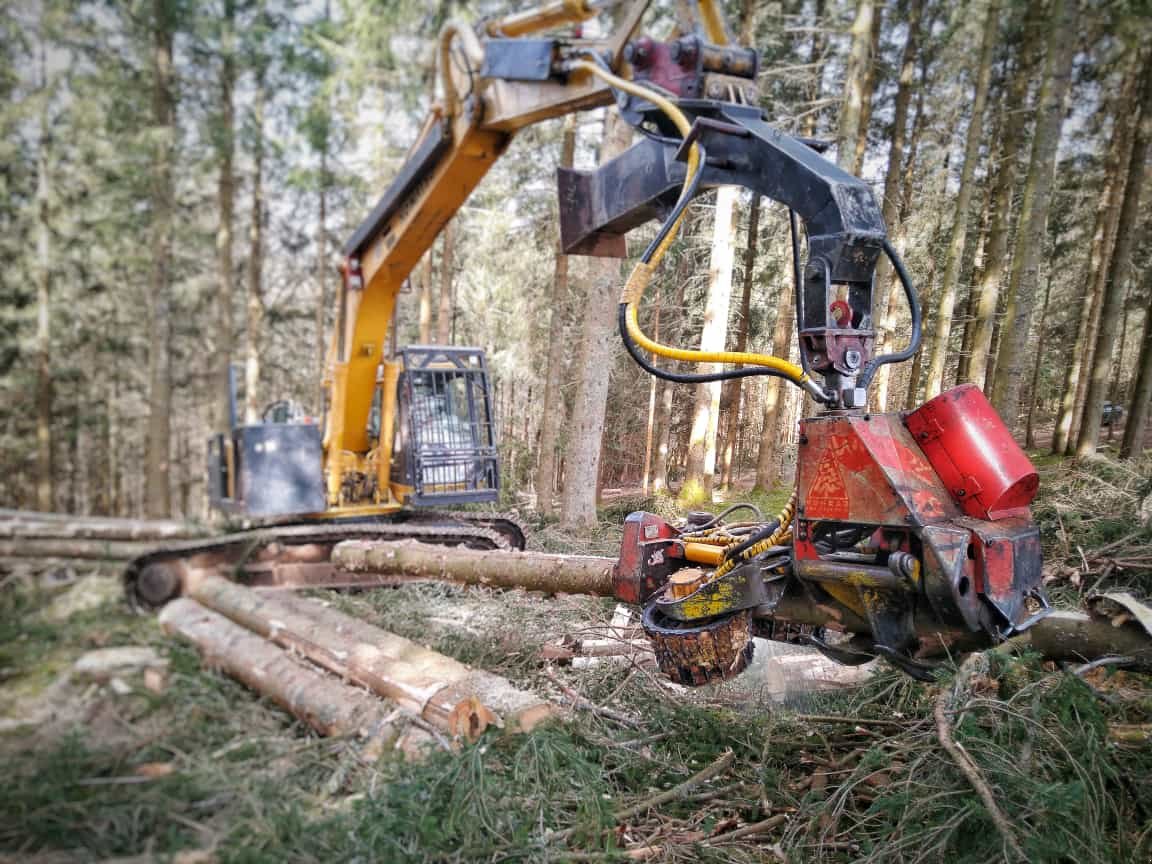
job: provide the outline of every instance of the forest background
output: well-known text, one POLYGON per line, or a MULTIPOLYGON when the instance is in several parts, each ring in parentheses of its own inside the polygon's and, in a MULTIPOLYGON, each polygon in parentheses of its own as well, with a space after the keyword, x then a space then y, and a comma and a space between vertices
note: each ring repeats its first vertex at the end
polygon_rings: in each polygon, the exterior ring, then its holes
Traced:
MULTIPOLYGON (((294 398, 316 417, 342 244, 395 174, 436 91, 432 43, 443 21, 512 12, 505 3, 395 0, 5 0, 0 11, 0 496, 5 506, 93 514, 204 517, 205 442, 225 422, 228 367, 239 364, 244 414, 252 421, 275 399, 294 398)), ((1145 0, 858 0, 740 1, 726 4, 732 28, 762 53, 760 84, 769 121, 787 131, 834 142, 830 156, 871 184, 926 307, 924 346, 916 360, 879 377, 871 393, 873 410, 910 407, 961 381, 982 385, 1006 421, 1031 449, 1085 459, 1108 447, 1128 457, 1144 448, 1152 383, 1152 236, 1145 179, 1152 129, 1152 11, 1145 0)), ((769 378, 694 388, 654 382, 628 360, 614 333, 615 300, 626 265, 558 255, 554 177, 557 165, 593 166, 607 125, 603 111, 542 124, 520 135, 413 275, 398 309, 397 343, 451 342, 485 347, 494 379, 506 501, 589 522, 605 489, 677 490, 686 504, 739 485, 769 489, 789 479, 801 394, 769 378)), ((731 189, 696 202, 645 312, 645 328, 671 342, 795 354, 786 212, 731 189)), ((909 321, 888 269, 880 269, 875 314, 882 344, 905 344, 909 321)), ((656 2, 647 29, 659 37, 693 25, 685 6, 656 2)))

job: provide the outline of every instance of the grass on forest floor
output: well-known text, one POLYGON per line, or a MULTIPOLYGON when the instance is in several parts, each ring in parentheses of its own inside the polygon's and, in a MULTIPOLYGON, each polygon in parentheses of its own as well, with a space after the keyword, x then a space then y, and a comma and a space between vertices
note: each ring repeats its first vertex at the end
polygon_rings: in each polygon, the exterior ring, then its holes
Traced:
MULTIPOLYGON (((0 852, 21 861, 87 861, 146 853, 163 857, 184 849, 211 849, 220 861, 383 862, 624 861, 621 849, 652 845, 651 861, 985 862, 1001 860, 1003 843, 980 800, 938 743, 932 711, 938 688, 882 671, 868 685, 781 708, 723 686, 675 696, 640 671, 615 665, 557 673, 588 699, 637 719, 634 729, 586 712, 519 737, 491 735, 457 753, 434 752, 416 766, 391 757, 363 765, 357 741, 315 738, 307 728, 232 680, 203 668, 194 650, 163 637, 152 618, 131 616, 116 603, 51 623, 41 614, 48 597, 12 584, 0 591, 0 713, 9 713, 13 694, 25 695, 60 675, 86 649, 126 644, 153 645, 171 660, 167 684, 156 694, 131 678, 132 692, 118 697, 105 685, 74 685, 72 708, 30 730, 0 734, 0 755, 7 769, 0 795, 0 852), (650 812, 617 822, 613 814, 685 780, 731 748, 736 760, 720 777, 650 812), (722 832, 775 815, 787 817, 764 834, 725 843, 722 832), (170 765, 171 773, 145 781, 135 772, 146 762, 170 765), (851 717, 851 723, 816 719, 798 713, 851 717)), ((1101 669, 1084 680, 1026 657, 995 662, 951 720, 956 736, 989 782, 1031 862, 1152 860, 1152 746, 1120 746, 1108 737, 1109 725, 1152 723, 1148 678, 1101 669)), ((556 692, 536 660, 541 643, 609 619, 612 603, 587 597, 552 598, 445 586, 408 585, 396 590, 318 595, 337 607, 541 692, 556 692)), ((1144 483, 1122 474, 1048 474, 1038 510, 1048 557, 1065 567, 1062 543, 1091 550, 1118 538, 1144 483), (1115 498, 1099 508, 1086 505, 1110 489, 1115 498)), ((533 537, 544 548, 613 554, 622 514, 640 508, 627 501, 584 536, 546 526, 533 537)))

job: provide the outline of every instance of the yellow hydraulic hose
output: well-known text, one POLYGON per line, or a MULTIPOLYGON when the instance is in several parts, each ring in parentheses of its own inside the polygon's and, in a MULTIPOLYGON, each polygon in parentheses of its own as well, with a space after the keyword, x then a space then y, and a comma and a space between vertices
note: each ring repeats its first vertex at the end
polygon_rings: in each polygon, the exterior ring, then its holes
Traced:
MULTIPOLYGON (((644 334, 639 324, 638 305, 644 291, 661 259, 674 240, 681 226, 687 210, 682 210, 647 262, 638 262, 627 280, 620 301, 626 304, 626 324, 629 335, 639 347, 653 354, 678 361, 701 363, 740 364, 770 368, 808 391, 816 386, 800 366, 778 357, 747 352, 723 351, 717 352, 678 348, 653 341, 644 334)), ((577 60, 571 63, 571 68, 586 71, 598 77, 614 88, 651 102, 665 114, 685 138, 692 127, 687 118, 673 102, 655 90, 617 76, 591 61, 577 60)), ((694 141, 689 148, 686 174, 679 201, 688 196, 694 176, 701 169, 698 145, 694 141)))

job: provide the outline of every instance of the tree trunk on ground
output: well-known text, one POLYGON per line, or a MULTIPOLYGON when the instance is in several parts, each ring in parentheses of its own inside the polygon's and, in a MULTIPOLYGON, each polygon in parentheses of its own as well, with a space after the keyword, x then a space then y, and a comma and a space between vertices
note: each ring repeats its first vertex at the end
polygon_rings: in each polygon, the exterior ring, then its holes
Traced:
POLYGON ((1026 344, 1031 327, 1041 257, 1044 247, 1054 171, 1064 114, 1064 107, 1070 84, 1073 60, 1077 44, 1078 0, 1052 0, 1045 76, 1038 101, 1038 114, 1011 270, 1006 311, 991 398, 992 403, 1010 429, 1017 429, 1020 391, 1026 344))
POLYGON ((182 637, 195 645, 205 657, 206 662, 267 697, 321 734, 331 736, 355 735, 385 746, 397 737, 393 707, 364 690, 328 676, 263 638, 193 600, 181 598, 167 605, 160 614, 159 622, 164 631, 182 637))
MULTIPOLYGON (((737 187, 722 187, 717 191, 709 272, 709 287, 700 342, 700 351, 719 352, 725 349, 734 259, 734 210, 739 194, 737 187)), ((684 500, 711 499, 716 463, 717 430, 721 390, 721 381, 696 386, 695 401, 686 476, 680 495, 684 500)), ((724 367, 711 363, 707 368, 718 371, 724 367)))
POLYGON ((328 671, 394 701, 401 710, 418 717, 450 735, 476 740, 490 724, 502 725, 507 731, 528 730, 554 713, 553 707, 537 695, 518 689, 502 677, 479 670, 352 617, 286 592, 258 592, 217 577, 192 574, 184 586, 187 596, 282 647, 302 655, 328 671))
POLYGON ((1101 305, 1100 324, 1093 357, 1075 454, 1078 460, 1095 455, 1103 405, 1106 398, 1113 346, 1123 298, 1123 288, 1128 271, 1139 225, 1139 210, 1149 143, 1152 138, 1152 56, 1145 58, 1142 76, 1139 121, 1128 165, 1124 196, 1117 222, 1116 244, 1108 270, 1101 305))
POLYGON ((1140 66, 1138 51, 1134 51, 1122 88, 1113 108, 1113 126, 1104 167, 1104 176, 1096 209, 1090 254, 1080 277, 1082 293, 1077 336, 1066 366, 1060 406, 1056 420, 1051 452, 1058 455, 1071 454, 1075 443, 1088 376, 1084 374, 1094 343, 1100 308, 1100 294, 1110 258, 1114 237, 1115 220, 1119 212, 1134 129, 1131 119, 1136 112, 1140 66))
POLYGON ((171 255, 174 202, 173 159, 177 131, 172 57, 175 10, 170 0, 151 0, 151 142, 151 266, 148 295, 149 341, 148 364, 148 429, 145 463, 145 513, 152 517, 165 517, 171 512, 170 471, 170 420, 172 412, 171 351, 171 255))
POLYGON ((946 363, 948 356, 956 294, 967 241, 969 214, 976 164, 979 160, 985 109, 990 84, 994 53, 999 33, 1000 5, 998 0, 990 0, 986 13, 981 52, 977 71, 973 106, 966 139, 965 150, 946 266, 938 294, 935 332, 927 370, 925 399, 932 398, 942 390, 946 363))
MULTIPOLYGON (((889 234, 895 236, 901 213, 902 175, 909 109, 916 84, 916 64, 924 0, 909 0, 907 18, 907 33, 902 54, 897 90, 894 102, 894 114, 890 140, 889 158, 886 171, 882 203, 882 215, 889 234)), ((874 283, 877 293, 874 312, 878 330, 876 355, 886 354, 891 332, 891 310, 899 289, 898 280, 893 279, 892 269, 887 257, 882 255, 877 267, 874 283)), ((885 405, 877 397, 876 410, 885 411, 885 405)), ((880 377, 887 381, 887 366, 880 369, 880 377)))
POLYGON ((1005 97, 1006 118, 999 138, 1000 148, 991 195, 991 221, 985 246, 983 265, 979 281, 975 287, 979 300, 975 310, 971 349, 965 380, 984 388, 990 359, 1004 272, 1007 268, 1019 156, 1024 144, 1029 112, 1023 110, 1038 57, 1040 44, 1039 31, 1044 19, 1044 3, 1039 0, 1030 0, 1016 48, 1019 60, 1005 97))
POLYGON ((1042 363, 1047 342, 1045 331, 1052 288, 1053 277, 1052 268, 1049 268, 1041 311, 1038 321, 1030 388, 1026 427, 1026 447, 1030 449, 1036 449, 1035 430, 1035 416, 1039 401, 1038 393, 1042 363))
MULTIPOLYGON (((580 355, 574 371, 578 384, 565 452, 565 480, 561 498, 562 522, 569 526, 590 524, 596 521, 596 490, 600 465, 600 455, 612 357, 617 336, 614 324, 620 288, 620 265, 617 259, 596 259, 588 261, 587 290, 583 306, 580 355)), ((612 110, 607 114, 600 160, 603 163, 626 150, 631 140, 631 128, 612 110)))
POLYGON ((845 74, 844 97, 840 112, 838 130, 836 138, 837 150, 837 165, 851 173, 854 167, 857 140, 860 133, 861 121, 867 77, 872 58, 870 56, 873 22, 876 12, 874 0, 857 0, 855 18, 851 30, 851 44, 845 74))
POLYGON ((393 542, 349 541, 337 545, 332 555, 332 563, 342 570, 357 573, 375 573, 396 578, 401 581, 449 581, 466 585, 481 585, 500 588, 519 588, 551 594, 560 593, 613 596, 612 569, 616 559, 606 557, 565 555, 515 551, 493 554, 489 551, 442 547, 411 540, 393 542))
POLYGON ((247 424, 259 422, 261 414, 261 367, 262 363, 264 316, 263 275, 263 221, 264 217, 263 178, 265 148, 264 133, 264 116, 266 95, 265 68, 263 61, 259 61, 253 107, 254 146, 251 212, 249 232, 245 382, 245 416, 247 424))
MULTIPOLYGON (((751 297, 755 276, 755 267, 759 229, 760 197, 754 196, 749 214, 745 254, 743 288, 740 313, 734 351, 744 352, 747 346, 751 309, 751 297)), ((741 405, 743 392, 743 379, 734 379, 724 383, 721 399, 721 404, 728 407, 721 475, 722 488, 726 490, 732 485, 734 470, 733 466, 735 446, 740 426, 741 405)))
POLYGON ((442 233, 440 268, 440 287, 437 316, 437 343, 443 345, 451 344, 452 303, 454 276, 454 222, 450 220, 446 225, 442 233))
POLYGON ((52 427, 53 401, 51 310, 52 246, 50 214, 51 183, 50 174, 50 156, 51 142, 48 113, 48 84, 45 53, 46 33, 40 34, 40 76, 42 88, 36 168, 36 278, 37 302, 36 357, 36 506, 43 511, 54 510, 53 455, 52 427))
MULTIPOLYGON (((1127 419, 1120 451, 1121 458, 1129 458, 1143 453, 1146 426, 1148 422, 1150 401, 1152 397, 1152 310, 1145 309, 1145 313, 1142 342, 1129 404, 1127 410, 1127 419)), ((1145 269, 1146 296, 1152 296, 1152 267, 1145 269)))
POLYGON ((233 316, 234 281, 233 238, 235 186, 234 167, 235 126, 234 111, 234 91, 236 76, 235 41, 235 0, 224 0, 221 23, 219 86, 220 108, 217 151, 219 160, 217 184, 218 222, 216 245, 218 280, 217 298, 216 367, 214 402, 214 431, 225 436, 230 436, 232 424, 231 373, 234 327, 233 316))
MULTIPOLYGON (((570 304, 568 298, 568 257, 564 255, 557 238, 554 268, 554 277, 548 328, 549 333, 542 415, 538 450, 539 454, 534 484, 538 512, 548 515, 554 511, 553 497, 555 489, 556 463, 559 431, 564 421, 565 402, 561 391, 565 366, 565 349, 568 341, 564 336, 570 304)), ((576 141, 576 115, 569 115, 564 122, 560 162, 560 167, 572 168, 576 141)))

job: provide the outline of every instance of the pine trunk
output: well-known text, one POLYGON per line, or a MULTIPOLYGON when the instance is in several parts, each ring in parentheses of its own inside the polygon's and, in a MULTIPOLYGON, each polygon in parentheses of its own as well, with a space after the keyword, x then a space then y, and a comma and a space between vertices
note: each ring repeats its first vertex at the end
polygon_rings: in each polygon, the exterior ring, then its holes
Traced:
POLYGON ((1039 401, 1039 386, 1045 349, 1047 342, 1047 337, 1045 332, 1053 279, 1052 267, 1050 267, 1046 283, 1041 312, 1038 321, 1030 388, 1026 428, 1026 447, 1030 449, 1036 449, 1035 428, 1036 412, 1039 401))
POLYGON ((990 84, 994 53, 998 38, 1000 11, 999 0, 990 0, 987 8, 972 111, 967 134, 954 220, 952 228, 946 267, 938 294, 935 332, 927 371, 925 399, 932 398, 942 390, 951 334, 956 295, 967 242, 969 215, 976 164, 979 160, 984 121, 985 107, 990 84))
POLYGON ((870 36, 868 60, 862 88, 860 117, 853 158, 852 173, 859 176, 862 171, 868 142, 868 135, 872 117, 873 100, 878 77, 879 65, 877 60, 883 17, 884 6, 880 5, 874 9, 870 36))
POLYGON ((1004 104, 1006 115, 1002 133, 999 138, 1000 147, 991 197, 991 220, 985 246, 983 266, 975 290, 979 298, 975 311, 970 354, 964 380, 985 387, 1001 295, 1001 285, 1009 260, 1009 241, 1012 229, 1013 205, 1019 159, 1024 143, 1029 112, 1020 109, 1025 105, 1034 69, 1038 61, 1039 31, 1044 19, 1044 3, 1040 0, 1031 0, 1016 48, 1020 59, 1010 81, 1004 104))
POLYGON ((151 68, 152 80, 151 109, 152 132, 151 181, 151 265, 148 296, 149 330, 148 374, 148 433, 145 460, 145 511, 148 516, 158 518, 167 516, 171 510, 170 471, 170 420, 172 412, 171 353, 172 312, 171 259, 175 197, 173 167, 176 134, 173 59, 173 35, 175 10, 169 0, 151 0, 151 68))
MULTIPOLYGON (((755 196, 750 209, 746 242, 741 306, 734 351, 744 352, 747 347, 751 310, 751 295, 754 282, 760 215, 760 198, 755 196)), ((736 378, 724 383, 721 400, 727 411, 721 474, 721 485, 726 491, 733 483, 735 448, 739 430, 743 389, 743 379, 736 378)))
POLYGON ((1139 53, 1134 51, 1125 80, 1113 111, 1113 129, 1105 162, 1103 183, 1096 209, 1091 250, 1080 279, 1083 288, 1077 337, 1066 368, 1061 403, 1056 422, 1051 450, 1054 455, 1072 455, 1078 433, 1088 376, 1084 373, 1092 352, 1099 321, 1100 297, 1115 238, 1114 229, 1124 190, 1125 175, 1134 133, 1132 119, 1136 112, 1140 68, 1139 53))
POLYGON ((873 23, 876 12, 874 0, 857 0, 855 17, 851 30, 850 52, 847 61, 843 102, 841 108, 837 136, 837 164, 846 171, 853 173, 857 142, 860 131, 867 79, 871 60, 870 54, 873 23))
MULTIPOLYGON (((1145 309, 1145 313, 1141 348, 1130 400, 1127 409, 1127 418, 1120 450, 1121 459, 1140 455, 1143 451, 1146 428, 1148 423, 1150 402, 1152 398, 1152 310, 1145 309)), ((1145 296, 1152 296, 1152 267, 1145 269, 1145 296)))
MULTIPOLYGON (((557 238, 548 328, 548 351, 546 363, 543 404, 538 451, 539 455, 534 483, 537 500, 537 510, 544 515, 554 512, 554 496, 559 432, 564 421, 565 403, 561 389, 565 363, 567 317, 571 310, 569 299, 568 257, 564 255, 557 238)), ((576 141, 576 115, 569 115, 564 121, 560 167, 572 168, 576 141)))
POLYGON ((1152 57, 1145 59, 1142 75, 1139 122, 1128 164, 1124 195, 1117 222, 1116 245, 1109 265, 1101 305, 1100 324, 1091 366, 1080 429, 1076 444, 1076 459, 1085 459, 1095 454, 1101 421, 1101 414, 1107 391, 1116 330, 1122 311, 1123 291, 1139 225, 1139 211, 1145 172, 1144 168, 1152 135, 1152 57))
MULTIPOLYGON (((906 37, 903 49, 894 109, 882 203, 882 214, 885 225, 890 235, 896 235, 901 214, 902 176, 909 110, 916 85, 916 65, 924 0, 909 0, 906 37)), ((891 331, 891 310, 900 289, 898 281, 892 278, 892 268, 886 256, 881 256, 876 272, 874 283, 877 288, 874 316, 878 325, 876 355, 886 353, 891 331)), ((887 379, 886 367, 881 367, 882 378, 887 379)), ((877 410, 884 411, 884 404, 878 401, 877 410)))
MULTIPOLYGON (((737 187, 723 187, 717 191, 709 274, 709 286, 699 350, 707 352, 722 352, 725 348, 731 293, 734 258, 734 211, 739 193, 737 187)), ((716 463, 716 451, 721 382, 697 385, 688 452, 687 472, 680 496, 689 502, 698 499, 711 500, 716 463)), ((708 368, 718 371, 723 367, 712 363, 708 368)))
POLYGON ((1009 283, 1008 298, 992 391, 992 403, 1011 430, 1017 428, 1022 375, 1026 356, 1026 344, 1032 321, 1041 257, 1044 247, 1055 165, 1077 41, 1071 35, 1077 31, 1078 0, 1052 0, 1045 75, 1038 102, 1039 107, 1028 174, 1026 181, 1009 283))
MULTIPOLYGON (((669 455, 672 437, 672 411, 677 386, 671 381, 663 381, 656 423, 659 434, 652 473, 652 491, 657 494, 666 490, 668 485, 669 455)), ((687 282, 687 273, 683 272, 686 262, 684 258, 677 267, 677 292, 673 308, 665 312, 666 331, 677 337, 683 312, 687 282)), ((678 337, 670 340, 675 345, 678 341, 678 337)))
MULTIPOLYGON (((754 489, 758 491, 767 491, 773 488, 776 480, 775 461, 779 439, 778 430, 781 424, 782 409, 785 401, 782 381, 776 376, 767 377, 763 407, 763 425, 758 449, 755 484, 754 489)), ((779 295, 775 304, 777 311, 772 340, 772 355, 780 357, 790 356, 795 320, 795 296, 790 279, 781 279, 779 295)))
MULTIPOLYGON (((609 385, 609 371, 616 341, 615 320, 620 287, 620 265, 617 259, 593 259, 587 265, 587 288, 584 299, 580 355, 574 371, 578 384, 565 454, 565 480, 561 497, 562 522, 569 526, 593 524, 596 520, 596 491, 599 474, 601 446, 609 385)), ((606 118, 600 161, 605 162, 627 149, 631 139, 631 128, 612 110, 606 118)))
POLYGON ((454 253, 455 231, 453 221, 448 221, 442 233, 440 268, 440 286, 437 315, 437 344, 448 345, 452 342, 452 305, 454 274, 454 253))
MULTIPOLYGON (((645 448, 641 482, 642 493, 647 497, 650 487, 653 450, 656 428, 657 410, 657 402, 660 380, 654 376, 649 376, 649 393, 645 440, 645 448)), ((662 303, 658 297, 653 312, 652 338, 658 343, 661 338, 660 330, 662 313, 662 303)))
POLYGON ((419 316, 418 320, 419 332, 419 344, 428 345, 432 340, 433 300, 433 276, 432 249, 429 248, 418 268, 417 272, 420 286, 419 301, 419 316))
POLYGON ((264 116, 266 96, 265 70, 262 66, 258 71, 253 106, 254 146, 251 210, 249 237, 246 336, 245 390, 246 423, 258 423, 261 416, 261 377, 264 319, 263 272, 263 221, 264 217, 263 194, 263 178, 265 149, 264 132, 264 116))
POLYGON ((325 391, 324 380, 327 374, 327 348, 329 335, 326 322, 328 299, 327 283, 329 278, 328 267, 327 222, 327 195, 328 187, 327 172, 328 150, 326 136, 320 152, 320 180, 317 233, 317 303, 315 311, 316 368, 317 382, 315 412, 316 417, 323 417, 325 410, 325 391))
MULTIPOLYGON (((36 287, 37 291, 36 370, 36 507, 43 511, 54 510, 52 417, 53 413, 53 397, 51 315, 52 244, 50 214, 51 181, 50 174, 50 151, 51 143, 48 115, 48 99, 45 91, 39 119, 39 135, 36 168, 36 287)), ((48 87, 44 45, 42 40, 40 62, 41 84, 46 92, 48 87)))
POLYGON ((219 79, 220 110, 217 148, 219 161, 217 184, 218 224, 216 239, 218 293, 217 300, 216 366, 214 428, 217 433, 228 436, 232 425, 231 372, 234 324, 233 317, 234 279, 233 246, 234 204, 235 195, 234 158, 235 124, 234 116, 235 58, 235 0, 224 0, 220 34, 221 50, 219 79))

